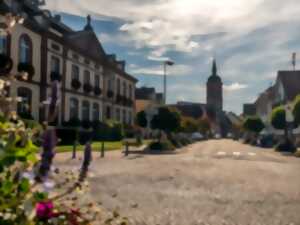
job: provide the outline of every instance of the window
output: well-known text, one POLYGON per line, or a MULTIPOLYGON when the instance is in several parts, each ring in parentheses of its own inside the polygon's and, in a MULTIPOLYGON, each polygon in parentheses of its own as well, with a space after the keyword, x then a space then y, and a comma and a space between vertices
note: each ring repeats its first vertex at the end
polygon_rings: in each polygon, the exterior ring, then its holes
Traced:
POLYGON ((53 49, 57 51, 60 51, 60 46, 56 44, 53 43, 51 46, 52 48, 53 49))
POLYGON ((133 121, 132 120, 132 112, 129 112, 128 115, 128 124, 130 124, 131 125, 133 121))
POLYGON ((0 36, 0 54, 7 54, 7 40, 6 36, 0 36))
POLYGON ((113 79, 108 79, 108 90, 109 90, 113 91, 113 79))
POLYGON ((120 95, 121 93, 121 88, 120 79, 117 79, 117 94, 120 95))
POLYGON ((126 124, 127 120, 127 114, 126 110, 123 110, 122 115, 123 113, 123 124, 126 124))
POLYGON ((83 121, 87 121, 90 120, 90 105, 88 101, 83 101, 82 104, 82 119, 83 121))
POLYGON ((84 84, 90 84, 90 72, 87 70, 85 70, 84 73, 84 84))
POLYGON ((75 65, 72 65, 72 72, 71 76, 72 80, 79 80, 79 75, 80 71, 79 73, 79 67, 75 65))
POLYGON ((116 110, 116 119, 119 123, 121 119, 120 110, 118 107, 116 110))
POLYGON ((95 87, 99 88, 100 86, 100 76, 99 75, 95 75, 95 87))
POLYGON ((129 85, 129 99, 132 99, 132 85, 129 85))
POLYGON ((123 96, 126 97, 127 95, 127 87, 126 82, 123 82, 123 96))
POLYGON ((19 87, 17 91, 18 97, 21 97, 22 99, 22 101, 20 102, 18 102, 17 109, 18 114, 21 115, 25 115, 31 114, 32 98, 32 91, 30 89, 22 87, 19 87))
POLYGON ((78 118, 79 112, 79 101, 75 98, 71 98, 70 101, 70 119, 78 118))
POLYGON ((32 44, 31 40, 29 36, 25 34, 24 34, 20 37, 19 44, 19 62, 22 63, 31 63, 32 61, 32 44))
POLYGON ((93 105, 93 121, 99 121, 100 119, 100 115, 99 104, 95 103, 93 105))
POLYGON ((59 58, 58 58, 54 56, 52 56, 51 59, 51 72, 60 73, 60 62, 59 58))
POLYGON ((106 119, 111 119, 111 108, 108 106, 107 105, 106 112, 106 119))
POLYGON ((77 54, 73 53, 72 57, 74 57, 72 58, 78 61, 79 61, 79 56, 77 54))

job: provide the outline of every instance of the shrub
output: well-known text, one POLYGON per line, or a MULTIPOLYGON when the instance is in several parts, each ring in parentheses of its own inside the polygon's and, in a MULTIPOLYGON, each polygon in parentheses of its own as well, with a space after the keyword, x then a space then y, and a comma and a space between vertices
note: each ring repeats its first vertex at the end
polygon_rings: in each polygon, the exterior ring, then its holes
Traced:
POLYGON ((294 106, 293 113, 295 118, 295 122, 297 125, 298 127, 300 124, 300 95, 298 95, 295 100, 294 102, 294 106))
POLYGON ((92 122, 93 134, 93 139, 96 141, 105 141, 109 139, 110 129, 109 125, 100 121, 94 121, 92 122))
POLYGON ((71 82, 71 84, 72 88, 76 90, 80 89, 81 85, 81 82, 79 80, 75 79, 74 78, 71 82))
POLYGON ((164 131, 167 133, 173 132, 178 130, 180 127, 180 123, 181 119, 180 114, 179 114, 176 112, 170 110, 170 109, 166 107, 162 107, 158 109, 158 114, 154 116, 151 122, 151 125, 152 129, 156 129, 164 131))
POLYGON ((81 121, 77 118, 71 118, 69 121, 65 122, 64 122, 61 124, 65 127, 77 128, 81 126, 81 121))
POLYGON ((262 121, 259 117, 248 117, 244 122, 243 127, 248 131, 256 133, 260 133, 265 127, 264 123, 262 121))
POLYGON ((7 75, 11 71, 13 66, 13 62, 11 58, 10 59, 7 55, 1 54, 0 55, 0 76, 7 75))
POLYGON ((113 98, 114 96, 114 92, 110 90, 108 90, 107 93, 107 97, 109 98, 113 98))
POLYGON ((118 141, 122 140, 124 136, 124 132, 122 124, 118 123, 114 123, 114 125, 113 123, 110 129, 109 136, 109 140, 112 141, 118 141))
POLYGON ((83 88, 84 92, 89 93, 93 90, 93 87, 91 86, 92 85, 87 83, 83 85, 83 88))
POLYGON ((19 63, 18 68, 18 72, 27 72, 28 74, 28 80, 31 80, 35 73, 35 69, 34 68, 31 64, 27 63, 19 63))
POLYGON ((22 112, 18 114, 20 118, 30 120, 34 120, 34 118, 30 112, 22 112))
POLYGON ((271 122, 272 126, 276 129, 282 130, 286 128, 286 114, 285 109, 281 106, 274 109, 273 109, 271 117, 271 122))
POLYGON ((92 124, 90 120, 84 120, 81 122, 81 126, 85 129, 87 129, 91 128, 92 124))
POLYGON ((136 124, 141 127, 146 128, 148 123, 146 116, 146 115, 145 111, 141 111, 137 113, 136 116, 136 124))
POLYGON ((166 141, 162 142, 154 142, 150 143, 149 148, 150 150, 157 151, 174 151, 175 149, 174 145, 169 141, 166 141))
POLYGON ((57 128, 56 131, 57 138, 60 139, 59 145, 73 145, 75 140, 77 139, 77 133, 76 129, 70 128, 61 128, 63 129, 57 128))
POLYGON ((94 89, 94 93, 96 96, 100 96, 102 93, 102 91, 100 87, 95 87, 94 89))

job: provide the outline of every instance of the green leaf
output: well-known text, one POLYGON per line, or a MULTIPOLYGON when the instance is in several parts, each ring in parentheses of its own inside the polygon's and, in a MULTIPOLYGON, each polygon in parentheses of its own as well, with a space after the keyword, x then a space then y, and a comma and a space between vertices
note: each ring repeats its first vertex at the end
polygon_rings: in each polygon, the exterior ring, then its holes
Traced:
POLYGON ((2 161, 2 165, 5 167, 9 167, 15 163, 16 159, 16 157, 14 156, 6 156, 2 161))
POLYGON ((48 196, 47 193, 40 192, 36 192, 35 194, 34 192, 34 198, 37 202, 41 202, 42 201, 47 200, 48 196))
POLYGON ((22 179, 20 184, 19 187, 19 191, 25 193, 29 192, 30 188, 30 184, 29 180, 24 178, 25 179, 22 179))
POLYGON ((13 190, 13 182, 9 181, 10 180, 5 180, 2 185, 1 191, 2 189, 2 191, 5 195, 11 193, 13 190))
POLYGON ((35 154, 34 153, 30 153, 32 154, 27 155, 27 161, 34 163, 37 162, 37 159, 35 154))

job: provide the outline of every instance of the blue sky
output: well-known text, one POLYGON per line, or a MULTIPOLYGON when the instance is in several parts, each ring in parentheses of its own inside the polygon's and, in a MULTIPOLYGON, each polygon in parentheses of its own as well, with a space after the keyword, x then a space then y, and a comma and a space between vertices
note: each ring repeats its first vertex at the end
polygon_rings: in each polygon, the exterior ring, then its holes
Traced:
POLYGON ((216 55, 218 66, 218 73, 222 77, 224 85, 224 108, 229 111, 241 112, 243 103, 252 102, 265 89, 274 83, 277 71, 291 69, 291 56, 294 51, 300 54, 300 1, 296 0, 179 0, 53 0, 47 0, 46 8, 62 15, 64 22, 76 30, 82 30, 86 22, 86 15, 91 13, 93 20, 93 26, 107 54, 115 53, 120 60, 125 59, 127 63, 126 70, 139 79, 138 86, 155 86, 158 91, 162 91, 162 60, 171 59, 177 64, 169 69, 168 86, 168 102, 173 103, 181 100, 205 103, 206 95, 206 81, 211 72, 211 58, 216 55))

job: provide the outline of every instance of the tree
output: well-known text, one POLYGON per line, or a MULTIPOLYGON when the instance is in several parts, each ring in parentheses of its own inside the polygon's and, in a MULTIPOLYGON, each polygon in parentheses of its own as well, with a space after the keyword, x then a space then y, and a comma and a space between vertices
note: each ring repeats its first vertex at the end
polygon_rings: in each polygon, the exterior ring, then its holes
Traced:
POLYGON ((199 128, 200 132, 204 135, 208 135, 206 134, 211 130, 211 126, 209 121, 208 118, 204 118, 200 120, 199 123, 199 128))
POLYGON ((162 107, 158 109, 158 114, 154 116, 151 122, 151 127, 152 129, 156 129, 169 133, 173 132, 179 129, 181 120, 180 115, 178 112, 172 111, 168 108, 166 107, 162 107))
POLYGON ((243 126, 245 130, 252 132, 256 134, 260 133, 265 127, 264 123, 262 121, 259 117, 248 117, 244 122, 243 126))
POLYGON ((189 133, 193 133, 199 131, 199 121, 195 120, 194 118, 188 117, 182 117, 181 120, 181 130, 184 132, 189 133))
MULTIPOLYGON (((284 140, 282 140, 279 144, 276 149, 280 151, 285 151, 294 152, 297 150, 294 144, 292 139, 289 138, 288 130, 289 131, 288 125, 286 121, 286 112, 283 106, 276 107, 278 108, 273 109, 271 117, 271 123, 274 128, 280 130, 284 130, 284 140)), ((296 114, 298 109, 296 109, 296 111, 294 107, 294 116, 296 114)))
POLYGON ((295 100, 294 102, 294 106, 293 113, 295 118, 295 122, 298 127, 300 124, 300 95, 298 95, 295 100))
POLYGON ((148 123, 147 120, 145 111, 139 111, 141 112, 137 113, 136 118, 136 124, 141 127, 144 128, 146 128, 148 123))
POLYGON ((274 128, 280 130, 282 130, 286 129, 286 114, 285 109, 281 106, 274 108, 271 115, 271 123, 274 128))

